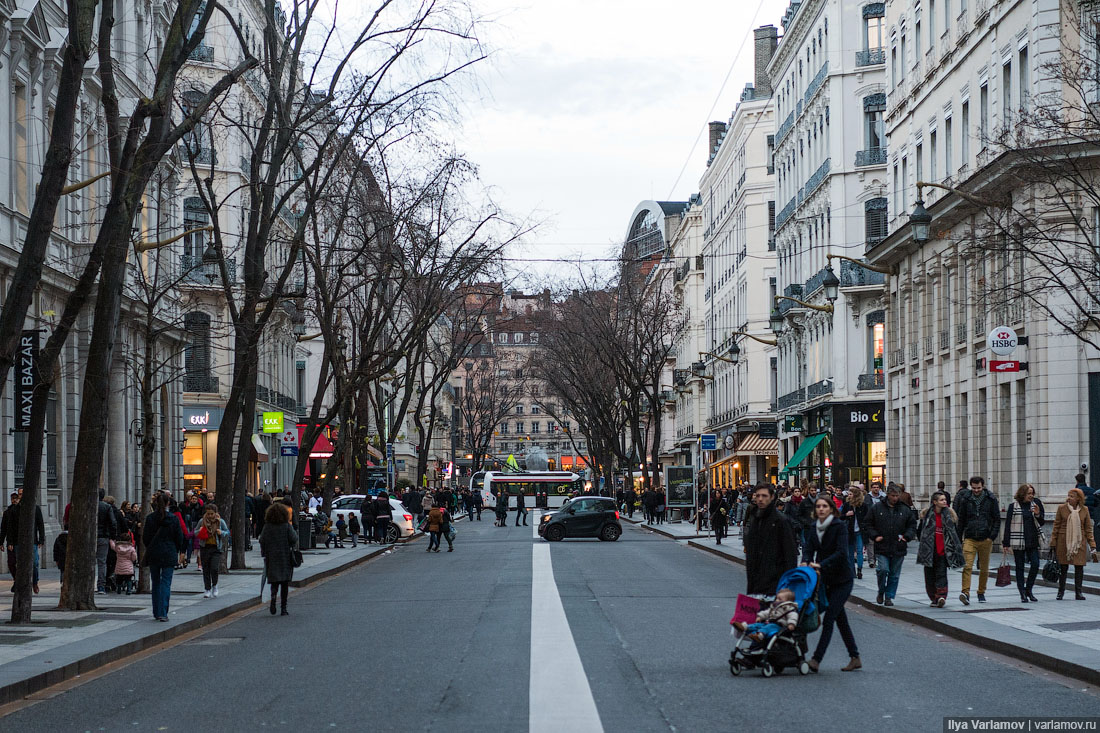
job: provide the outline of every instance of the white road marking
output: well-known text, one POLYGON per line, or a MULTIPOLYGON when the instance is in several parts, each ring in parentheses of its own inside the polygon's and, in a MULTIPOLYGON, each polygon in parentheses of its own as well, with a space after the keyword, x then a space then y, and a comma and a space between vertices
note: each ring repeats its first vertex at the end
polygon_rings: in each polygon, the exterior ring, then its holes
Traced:
POLYGON ((554 578, 549 544, 533 543, 529 709, 529 732, 534 733, 559 733, 563 730, 573 733, 604 733, 590 686, 575 644, 554 578))
POLYGON ((535 510, 530 513, 531 525, 532 523, 533 538, 539 539, 538 530, 541 519, 541 510, 535 510))

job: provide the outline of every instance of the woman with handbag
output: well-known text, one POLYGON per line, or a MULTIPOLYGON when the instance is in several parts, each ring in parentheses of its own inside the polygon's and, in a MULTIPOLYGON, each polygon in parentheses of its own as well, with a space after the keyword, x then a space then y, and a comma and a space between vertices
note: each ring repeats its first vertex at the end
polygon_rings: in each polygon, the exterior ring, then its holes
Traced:
POLYGON ((218 597, 218 577, 223 552, 230 535, 227 523, 220 517, 216 505, 212 503, 207 503, 205 512, 195 532, 196 538, 199 543, 199 554, 204 583, 204 598, 218 597))
POLYGON ((178 516, 169 512, 169 498, 163 494, 158 494, 153 501, 153 512, 144 520, 143 541, 145 548, 142 558, 144 564, 149 568, 151 581, 152 611, 156 620, 167 622, 172 579, 180 554, 184 550, 185 538, 178 516))
POLYGON ((1039 553, 1043 540, 1041 528, 1045 521, 1045 511, 1043 505, 1036 497, 1035 488, 1029 484, 1022 484, 1014 495, 1014 501, 1008 505, 1005 516, 1002 549, 1007 561, 1007 553, 1012 550, 1015 562, 1016 583, 1022 603, 1037 602, 1033 589, 1040 567, 1039 553), (1024 563, 1029 564, 1028 576, 1024 578, 1024 563))
POLYGON ((918 547, 917 554, 917 563, 924 567, 926 593, 929 597, 931 606, 941 608, 945 606, 948 593, 948 568, 961 568, 964 564, 962 545, 956 529, 957 516, 953 509, 949 507, 945 492, 937 491, 932 494, 930 506, 922 513, 917 530, 918 547))
POLYGON ((1076 487, 1068 492, 1067 501, 1058 508, 1055 516, 1051 538, 1051 547, 1055 550, 1061 571, 1057 599, 1063 600, 1069 564, 1074 566, 1074 587, 1076 600, 1086 600, 1082 590, 1084 566, 1088 560, 1088 551, 1091 547, 1094 562, 1096 558, 1096 545, 1088 510, 1085 506, 1085 498, 1083 492, 1076 487))
POLYGON ((281 615, 288 616, 287 605, 289 583, 293 577, 293 570, 300 562, 297 558, 298 534, 290 524, 290 507, 280 503, 272 503, 265 516, 264 526, 259 539, 261 554, 264 560, 266 578, 271 587, 270 614, 276 614, 276 594, 281 597, 281 615))

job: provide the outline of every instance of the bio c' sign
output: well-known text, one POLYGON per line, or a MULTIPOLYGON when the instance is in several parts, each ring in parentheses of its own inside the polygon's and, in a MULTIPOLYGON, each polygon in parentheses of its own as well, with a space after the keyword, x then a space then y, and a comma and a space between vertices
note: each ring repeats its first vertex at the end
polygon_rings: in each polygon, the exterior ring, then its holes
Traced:
POLYGON ((1007 356, 1014 352, 1020 342, 1016 333, 1012 328, 1005 326, 997 326, 988 333, 987 338, 987 346, 993 353, 1002 356, 1007 356))
POLYGON ((262 416, 263 420, 263 433, 269 433, 280 434, 284 432, 284 412, 264 412, 262 416))

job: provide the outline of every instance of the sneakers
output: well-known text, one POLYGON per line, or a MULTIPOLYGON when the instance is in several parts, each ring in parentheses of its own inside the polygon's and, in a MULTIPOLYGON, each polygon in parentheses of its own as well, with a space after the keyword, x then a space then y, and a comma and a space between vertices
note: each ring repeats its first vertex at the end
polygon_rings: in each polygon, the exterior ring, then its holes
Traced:
POLYGON ((979 603, 985 603, 986 599, 985 594, 981 593, 977 593, 977 599, 979 603))
POLYGON ((212 595, 215 599, 216 598, 218 597, 218 586, 214 585, 212 589, 212 595))
POLYGON ((894 604, 892 599, 890 598, 886 598, 884 602, 885 607, 886 606, 893 606, 894 604))
POLYGON ((962 592, 959 597, 960 602, 968 606, 970 603, 970 597, 968 592, 962 592))
POLYGON ((943 608, 945 606, 946 600, 946 599, 942 597, 938 599, 937 600, 935 605, 939 608, 943 608))
POLYGON ((204 599, 208 599, 212 598, 212 590, 209 589, 204 592, 203 597, 204 599))

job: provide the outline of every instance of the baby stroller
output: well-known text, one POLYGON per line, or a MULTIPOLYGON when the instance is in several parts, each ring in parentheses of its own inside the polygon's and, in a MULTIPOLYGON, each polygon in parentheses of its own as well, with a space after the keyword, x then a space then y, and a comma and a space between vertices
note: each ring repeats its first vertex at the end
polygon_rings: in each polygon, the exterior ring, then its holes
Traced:
POLYGON ((799 616, 797 626, 793 632, 785 628, 761 642, 753 641, 736 629, 731 633, 737 638, 729 659, 729 667, 732 674, 738 677, 744 669, 760 668, 764 677, 771 677, 789 667, 796 667, 803 676, 811 671, 806 660, 807 647, 807 635, 817 630, 820 624, 820 612, 818 596, 818 573, 810 567, 796 567, 784 573, 777 584, 776 593, 783 588, 789 588, 794 594, 799 616))

